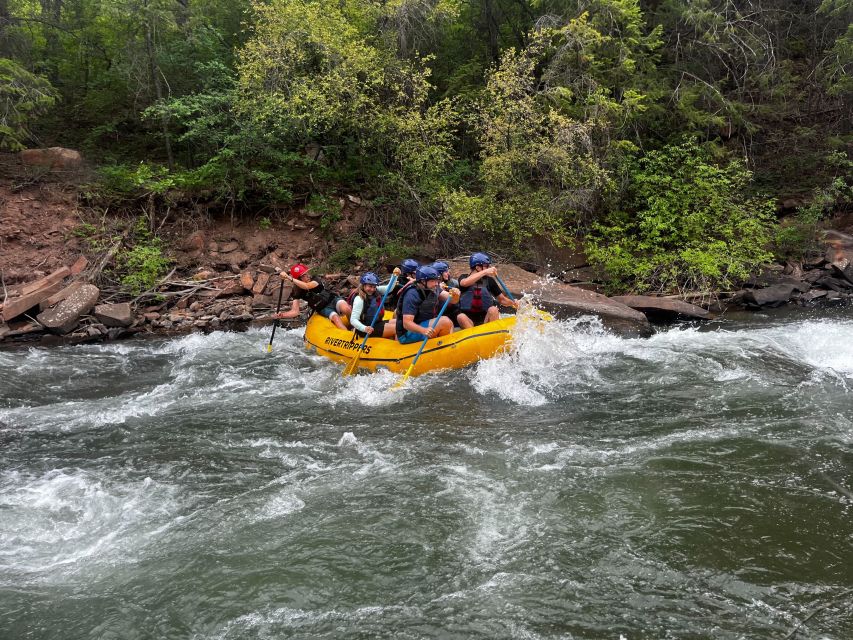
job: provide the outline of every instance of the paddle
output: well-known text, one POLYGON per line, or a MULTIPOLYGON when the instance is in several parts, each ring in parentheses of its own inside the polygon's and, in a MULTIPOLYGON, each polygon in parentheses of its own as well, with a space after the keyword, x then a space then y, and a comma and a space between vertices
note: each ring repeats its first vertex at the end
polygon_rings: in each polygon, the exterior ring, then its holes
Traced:
MULTIPOLYGON (((384 303, 390 291, 395 287, 397 276, 395 273, 390 280, 383 295, 378 308, 369 326, 373 326, 384 311, 384 303)), ((355 372, 366 342, 369 336, 365 335, 364 339, 352 361, 346 367, 343 372, 344 376, 350 375, 355 372)))
MULTIPOLYGON (((500 277, 495 272, 495 278, 502 289, 509 299, 514 302, 516 301, 514 297, 507 286, 500 277)), ((539 309, 535 309, 538 315, 544 320, 549 321, 553 320, 553 316, 546 312, 539 309)))
MULTIPOLYGON (((274 323, 272 333, 269 342, 267 346, 267 351, 269 354, 272 350, 272 346, 276 330, 279 324, 279 319, 276 317, 274 323)), ((282 280, 280 287, 276 311, 276 316, 277 316, 280 310, 284 285, 282 280)))
MULTIPOLYGON (((410 375, 425 346, 426 346, 429 336, 425 335, 421 345, 417 353, 410 366, 407 370, 402 379, 397 382, 391 389, 398 389, 403 385, 410 375)), ((450 301, 451 297, 449 294, 436 318, 430 328, 435 329, 439 321, 443 315, 450 301)))

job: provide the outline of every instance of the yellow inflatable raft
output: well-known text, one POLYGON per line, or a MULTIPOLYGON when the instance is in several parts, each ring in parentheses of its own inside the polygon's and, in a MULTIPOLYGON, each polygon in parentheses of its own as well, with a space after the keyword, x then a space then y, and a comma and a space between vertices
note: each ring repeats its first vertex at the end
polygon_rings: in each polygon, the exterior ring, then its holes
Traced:
MULTIPOLYGON (((456 331, 450 335, 429 339, 411 374, 418 375, 436 370, 461 368, 483 359, 492 357, 507 350, 510 346, 511 332, 517 319, 513 316, 468 329, 456 331)), ((327 319, 315 313, 308 321, 304 337, 306 347, 327 358, 345 365, 350 363, 361 347, 363 336, 353 340, 353 332, 338 329, 327 319)), ((404 345, 393 339, 369 338, 366 343, 357 367, 374 371, 384 368, 397 373, 405 373, 421 346, 421 342, 404 345)), ((391 316, 390 312, 386 312, 386 320, 391 316)))

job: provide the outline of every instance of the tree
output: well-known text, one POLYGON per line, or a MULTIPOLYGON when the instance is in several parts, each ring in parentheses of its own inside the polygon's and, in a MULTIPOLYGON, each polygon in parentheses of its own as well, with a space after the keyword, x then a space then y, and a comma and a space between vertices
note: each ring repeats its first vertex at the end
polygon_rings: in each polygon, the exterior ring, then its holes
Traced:
POLYGON ((56 100, 56 91, 47 79, 30 73, 11 60, 0 57, 0 149, 17 150, 25 148, 25 143, 33 136, 29 128, 33 120, 53 106, 56 100))

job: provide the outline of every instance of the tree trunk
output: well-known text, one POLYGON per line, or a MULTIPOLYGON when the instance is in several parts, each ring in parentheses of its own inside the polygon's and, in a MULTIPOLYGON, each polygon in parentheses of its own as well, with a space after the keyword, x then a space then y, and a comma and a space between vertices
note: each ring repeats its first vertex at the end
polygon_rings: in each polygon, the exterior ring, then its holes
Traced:
MULTIPOLYGON (((146 21, 145 40, 147 54, 149 63, 149 70, 152 84, 154 88, 157 102, 162 102, 163 98, 163 91, 161 77, 161 72, 157 63, 153 44, 152 31, 150 16, 148 16, 146 21)), ((161 124, 168 164, 170 171, 174 169, 174 162, 168 125, 168 117, 164 114, 161 118, 161 124)))

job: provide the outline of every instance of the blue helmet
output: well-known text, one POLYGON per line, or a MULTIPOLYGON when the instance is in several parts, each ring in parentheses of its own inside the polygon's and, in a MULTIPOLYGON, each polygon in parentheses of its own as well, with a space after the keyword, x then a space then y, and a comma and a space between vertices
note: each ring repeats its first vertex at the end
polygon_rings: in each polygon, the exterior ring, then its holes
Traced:
POLYGON ((439 273, 433 267, 429 266, 422 266, 417 269, 416 274, 416 281, 424 281, 432 279, 439 279, 439 273))
POLYGON ((415 273, 419 266, 418 262, 413 259, 404 259, 401 265, 401 270, 403 274, 415 273))
POLYGON ((474 268, 478 265, 490 265, 491 263, 490 258, 486 254, 478 252, 471 255, 469 260, 469 264, 470 268, 474 268))
POLYGON ((436 261, 431 265, 440 275, 449 271, 449 266, 446 262, 440 261, 436 261))
POLYGON ((375 273, 371 272, 367 272, 360 277, 360 283, 363 285, 378 285, 379 281, 378 277, 375 273))

